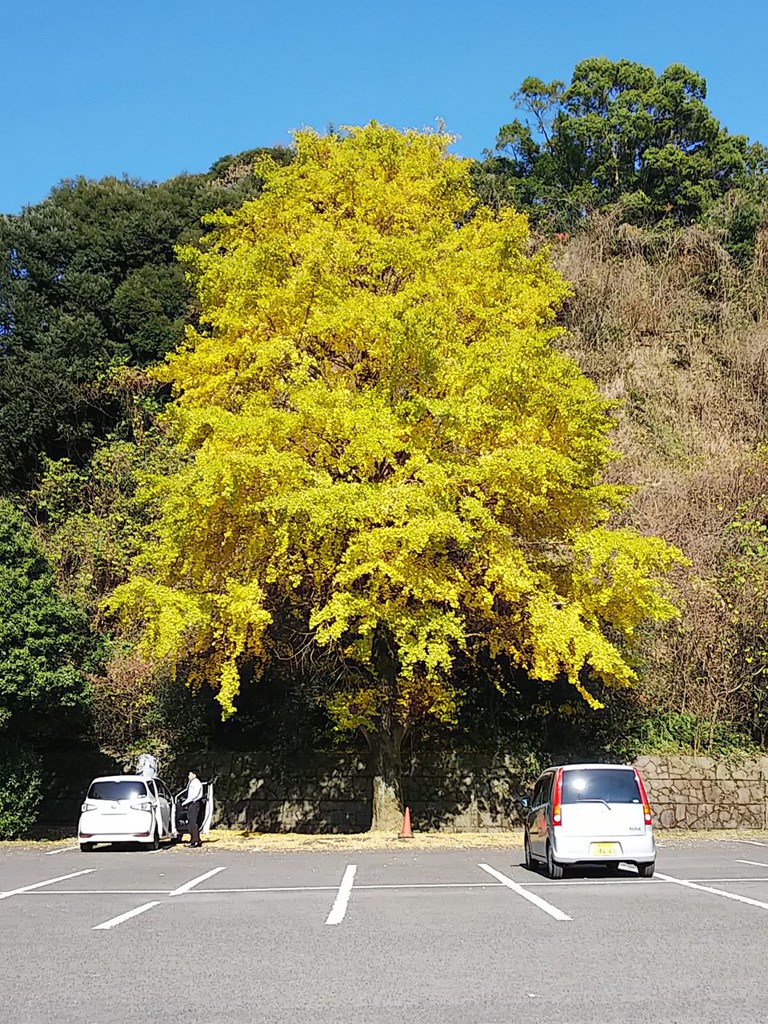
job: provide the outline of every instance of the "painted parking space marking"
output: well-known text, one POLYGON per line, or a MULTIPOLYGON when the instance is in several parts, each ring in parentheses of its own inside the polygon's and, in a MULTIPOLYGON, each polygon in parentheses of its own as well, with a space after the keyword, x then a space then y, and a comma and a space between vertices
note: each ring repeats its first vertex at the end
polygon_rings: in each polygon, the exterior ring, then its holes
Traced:
MULTIPOLYGON (((339 892, 339 886, 333 885, 235 887, 207 888, 202 887, 186 888, 200 883, 199 877, 170 893, 165 889, 57 889, 41 888, 47 883, 39 883, 35 886, 13 891, 7 895, 34 896, 150 895, 166 896, 182 894, 181 890, 192 895, 221 895, 234 894, 339 892)), ((768 876, 703 877, 690 879, 673 879, 657 874, 652 881, 635 877, 617 878, 599 878, 523 881, 513 883, 523 889, 548 887, 557 888, 588 888, 610 886, 650 889, 661 884, 681 884, 687 882, 698 884, 755 883, 768 883, 768 876)), ((505 881, 426 883, 367 883, 354 885, 355 891, 404 890, 453 890, 492 889, 506 887, 515 880, 505 881)))
POLYGON ((768 903, 747 897, 710 886, 687 880, 677 878, 656 872, 656 877, 663 881, 674 883, 682 886, 753 906, 763 909, 768 910, 768 903))
POLYGON ((75 846, 66 847, 46 852, 44 855, 48 856, 60 854, 66 852, 79 851, 79 846, 75 845, 75 846))
POLYGON ((346 914, 354 883, 354 879, 357 869, 357 865, 348 865, 346 868, 340 884, 336 898, 329 914, 326 920, 326 925, 335 925, 339 924, 343 921, 346 914))
MULTIPOLYGON (((232 888, 197 888, 191 891, 190 895, 211 895, 246 894, 338 892, 339 887, 335 885, 318 885, 316 886, 275 886, 232 888)), ((487 890, 504 887, 502 883, 487 882, 475 883, 405 883, 354 885, 355 891, 402 890, 433 890, 448 889, 469 890, 476 889, 487 890)), ((47 890, 24 893, 18 895, 41 896, 51 895, 62 896, 129 895, 152 895, 167 896, 172 895, 165 889, 59 889, 47 890)), ((768 879, 738 879, 738 881, 768 881, 768 879)), ((525 883, 537 885, 549 883, 525 883)), ((617 884, 612 882, 604 884, 617 884)))
POLYGON ((715 878, 695 878, 688 880, 697 883, 715 883, 719 884, 748 882, 753 883, 761 883, 765 884, 768 880, 767 876, 742 877, 715 878))
POLYGON ((228 888, 217 888, 197 889, 193 891, 196 893, 208 894, 231 893, 249 893, 292 892, 337 891, 339 886, 333 885, 318 885, 316 886, 274 886, 252 887, 228 888))
POLYGON ((751 840, 737 839, 738 840, 733 840, 734 842, 747 845, 753 845, 763 847, 763 848, 768 847, 768 843, 751 840))
MULTIPOLYGON (((335 885, 314 885, 310 886, 273 886, 226 888, 196 888, 190 891, 191 895, 204 894, 210 895, 217 894, 278 893, 289 892, 338 892, 339 887, 335 885)), ((502 887, 502 883, 490 882, 467 882, 465 883, 399 883, 355 885, 355 890, 424 889, 490 889, 502 887)), ((135 890, 123 889, 83 890, 65 889, 31 893, 29 895, 159 895, 166 896, 170 895, 166 889, 140 889, 135 890)))
POLYGON ((458 888, 456 889, 479 888, 484 889, 491 888, 502 887, 502 883, 498 882, 461 882, 459 883, 378 883, 358 885, 356 889, 364 890, 369 889, 431 889, 458 888))
POLYGON ((661 884, 687 882, 702 884, 753 883, 768 883, 768 876, 730 877, 700 877, 689 879, 672 879, 661 875, 657 872, 652 880, 626 879, 586 879, 553 881, 549 880, 522 883, 526 888, 533 887, 556 887, 569 886, 576 887, 615 886, 634 887, 651 889, 661 884))
POLYGON ((152 901, 111 919, 98 925, 94 926, 92 930, 108 930, 159 905, 161 901, 152 901))
POLYGON ((0 893, 0 901, 15 895, 23 894, 39 888, 94 872, 97 869, 84 869, 66 875, 57 877, 12 890, 0 893))
MULTIPOLYGON (((765 862, 733 858, 733 850, 722 858, 723 875, 731 875, 733 864, 759 867, 765 875, 742 878, 718 877, 694 878, 695 869, 691 863, 676 876, 657 873, 653 879, 642 879, 626 864, 618 875, 609 876, 596 872, 583 877, 580 872, 561 880, 548 879, 535 872, 520 871, 521 865, 511 863, 507 875, 485 863, 477 865, 481 868, 481 879, 468 877, 466 881, 415 881, 371 882, 358 880, 356 874, 358 865, 349 864, 342 868, 343 874, 339 885, 230 885, 225 888, 216 888, 215 878, 228 867, 220 865, 205 871, 169 890, 172 879, 166 880, 151 869, 148 875, 143 871, 136 872, 135 882, 149 884, 152 888, 130 888, 133 872, 128 876, 109 878, 108 884, 116 882, 119 887, 107 888, 101 867, 74 871, 58 877, 21 886, 6 893, 0 892, 0 899, 29 896, 66 897, 70 908, 77 906, 77 897, 107 897, 100 906, 105 913, 119 909, 109 902, 111 896, 133 897, 130 902, 135 903, 138 896, 150 896, 151 900, 93 926, 92 920, 82 923, 93 930, 111 930, 144 915, 171 897, 186 895, 188 899, 199 895, 206 901, 217 895, 215 914, 227 912, 229 894, 236 898, 240 893, 246 900, 251 893, 256 900, 263 893, 265 901, 272 892, 277 899, 281 894, 305 894, 310 900, 313 893, 329 898, 325 894, 332 893, 333 904, 324 923, 339 926, 348 917, 353 891, 370 892, 372 898, 380 891, 383 897, 388 890, 418 893, 422 889, 426 898, 431 892, 439 899, 440 890, 444 890, 447 897, 454 895, 460 900, 465 889, 467 896, 480 889, 480 899, 484 890, 491 892, 499 888, 507 888, 556 921, 573 921, 580 916, 575 907, 573 917, 563 911, 541 893, 541 888, 562 887, 576 896, 580 886, 587 890, 581 899, 587 903, 596 886, 640 886, 650 891, 656 890, 656 898, 662 891, 657 887, 673 885, 691 890, 697 890, 741 904, 761 909, 768 909, 768 898, 765 889, 756 888, 754 892, 765 900, 740 895, 739 885, 768 886, 768 845, 765 862), (78 888, 60 887, 66 881, 75 880, 98 871, 103 888, 93 887, 94 880, 83 878, 78 888), (733 892, 722 889, 723 884, 732 884, 737 891, 733 892)), ((634 894, 628 895, 625 901, 617 893, 612 897, 617 907, 635 905, 635 900, 644 898, 634 894)), ((251 880, 240 877, 231 877, 231 882, 251 880)), ((473 869, 466 862, 462 874, 473 869)), ((426 872, 419 871, 414 877, 423 877, 426 872)), ((69 848, 63 847, 54 852, 65 852, 69 848)), ((402 872, 393 876, 403 878, 402 872)))
POLYGON ((528 891, 522 886, 495 869, 481 862, 478 866, 507 887, 558 921, 569 921, 573 919, 554 906, 535 894, 528 891))
POLYGON ((219 866, 191 880, 168 893, 169 896, 173 897, 185 894, 190 891, 196 886, 226 869, 224 866, 219 866))
POLYGON ((558 888, 563 886, 580 887, 605 886, 615 886, 648 888, 648 880, 642 880, 636 877, 618 878, 579 879, 545 880, 519 883, 526 888, 533 887, 554 887, 558 888))
POLYGON ((168 889, 129 889, 77 890, 73 889, 53 890, 46 889, 22 894, 32 896, 61 895, 61 896, 84 895, 155 895, 168 896, 168 889))

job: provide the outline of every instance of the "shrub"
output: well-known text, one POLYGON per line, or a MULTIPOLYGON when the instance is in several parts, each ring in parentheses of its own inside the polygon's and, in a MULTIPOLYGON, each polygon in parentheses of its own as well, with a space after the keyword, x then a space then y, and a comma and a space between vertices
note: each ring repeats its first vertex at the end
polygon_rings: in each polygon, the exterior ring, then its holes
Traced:
POLYGON ((0 840, 16 839, 28 831, 36 823, 38 811, 43 797, 42 775, 40 758, 34 751, 3 738, 0 748, 0 840))

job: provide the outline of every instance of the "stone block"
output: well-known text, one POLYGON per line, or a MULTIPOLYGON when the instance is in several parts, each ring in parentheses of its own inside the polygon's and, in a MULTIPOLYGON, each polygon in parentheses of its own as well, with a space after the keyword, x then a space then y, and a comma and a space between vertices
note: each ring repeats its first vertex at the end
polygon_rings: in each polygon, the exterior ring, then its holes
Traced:
POLYGON ((674 807, 666 806, 659 811, 657 818, 657 821, 660 827, 667 828, 673 828, 680 827, 676 819, 674 807))
POLYGON ((753 762, 747 762, 733 767, 731 771, 731 777, 738 782, 758 782, 762 777, 762 772, 760 766, 753 762))
POLYGON ((690 772, 690 763, 688 759, 681 757, 669 757, 666 761, 667 774, 670 779, 685 779, 689 778, 690 772))
POLYGON ((635 765, 641 773, 652 775, 656 774, 657 764, 657 760, 644 754, 643 756, 636 758, 635 765))
POLYGON ((671 799, 676 791, 676 787, 671 783, 667 781, 657 780, 650 782, 646 782, 646 787, 649 797, 652 801, 661 802, 671 799))
POLYGON ((754 823, 751 827, 762 830, 768 829, 768 804, 764 801, 754 805, 750 805, 749 810, 749 814, 750 820, 754 823))
POLYGON ((687 779, 694 781, 703 781, 709 779, 713 776, 714 762, 711 758, 691 758, 688 767, 687 779))

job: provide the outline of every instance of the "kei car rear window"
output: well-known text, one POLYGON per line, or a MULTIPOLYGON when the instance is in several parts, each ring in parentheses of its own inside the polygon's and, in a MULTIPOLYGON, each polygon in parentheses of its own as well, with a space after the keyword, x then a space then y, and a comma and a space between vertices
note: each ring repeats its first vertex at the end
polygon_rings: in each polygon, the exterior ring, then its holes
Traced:
POLYGON ((581 771, 563 771, 563 782, 562 801, 564 805, 590 801, 604 801, 610 804, 619 803, 640 803, 640 796, 635 775, 632 770, 588 769, 581 771))
POLYGON ((142 798, 148 796, 145 784, 140 781, 97 781, 92 783, 88 793, 87 799, 115 801, 142 798))

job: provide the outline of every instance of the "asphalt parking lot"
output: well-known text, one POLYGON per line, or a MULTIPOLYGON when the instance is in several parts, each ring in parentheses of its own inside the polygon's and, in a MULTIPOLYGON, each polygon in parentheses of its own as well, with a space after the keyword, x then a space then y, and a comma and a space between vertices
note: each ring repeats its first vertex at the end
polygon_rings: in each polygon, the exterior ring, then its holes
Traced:
POLYGON ((764 980, 768 958, 768 842, 741 840, 665 846, 659 850, 656 878, 642 881, 629 866, 617 872, 573 872, 557 883, 523 868, 520 850, 409 851, 269 854, 177 849, 149 852, 9 850, 0 859, 0 1019, 7 1024, 49 1022, 156 1022, 168 1018, 210 1024, 362 1024, 406 1020, 435 1024, 505 1024, 561 1021, 567 1024, 761 1022, 768 1019, 764 980))

